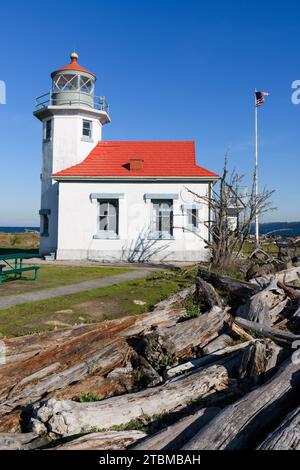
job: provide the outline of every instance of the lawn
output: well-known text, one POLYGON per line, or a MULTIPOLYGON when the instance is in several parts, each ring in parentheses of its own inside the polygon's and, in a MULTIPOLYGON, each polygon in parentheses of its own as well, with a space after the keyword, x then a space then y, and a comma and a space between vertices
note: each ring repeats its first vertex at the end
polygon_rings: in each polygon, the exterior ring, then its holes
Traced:
MULTIPOLYGON (((37 281, 23 279, 25 280, 14 280, 4 281, 2 285, 0 285, 0 296, 22 294, 29 292, 50 288, 83 282, 88 280, 104 278, 131 271, 131 268, 99 267, 87 267, 65 266, 42 265, 39 272, 39 277, 37 281)), ((30 274, 26 273, 29 278, 30 274)))
POLYGON ((181 270, 168 271, 150 274, 147 278, 133 281, 128 281, 115 285, 43 301, 24 304, 0 311, 0 336, 5 337, 21 335, 50 330, 57 328, 70 326, 75 324, 95 322, 143 313, 150 310, 157 303, 191 282, 191 275, 181 270))

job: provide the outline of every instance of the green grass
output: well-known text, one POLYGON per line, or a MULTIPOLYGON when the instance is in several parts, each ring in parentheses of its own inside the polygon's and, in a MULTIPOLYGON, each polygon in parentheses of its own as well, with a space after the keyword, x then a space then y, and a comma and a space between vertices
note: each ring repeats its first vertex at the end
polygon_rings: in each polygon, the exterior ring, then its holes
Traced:
POLYGON ((0 296, 23 294, 27 292, 37 291, 44 289, 74 284, 90 280, 103 278, 131 271, 133 269, 127 268, 101 267, 94 267, 58 266, 42 265, 39 271, 39 277, 37 281, 29 280, 25 279, 21 280, 13 280, 5 281, 0 287, 0 296))
POLYGON ((75 324, 95 322, 139 314, 151 310, 154 304, 166 298, 191 282, 182 271, 170 271, 157 273, 144 279, 124 282, 115 285, 42 301, 22 304, 0 311, 0 335, 6 337, 22 335, 51 330, 55 328, 71 326, 75 324), (136 304, 133 300, 140 300, 146 303, 142 305, 136 304))
POLYGON ((91 392, 87 393, 81 393, 79 397, 79 402, 83 403, 86 402, 90 402, 101 401, 102 399, 103 398, 94 393, 90 393, 91 392))

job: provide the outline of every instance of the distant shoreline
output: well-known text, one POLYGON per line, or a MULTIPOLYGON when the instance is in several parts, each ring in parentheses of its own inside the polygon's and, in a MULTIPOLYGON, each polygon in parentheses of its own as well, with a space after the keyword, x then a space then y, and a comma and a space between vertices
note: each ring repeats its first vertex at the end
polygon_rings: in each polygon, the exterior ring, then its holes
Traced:
POLYGON ((37 227, 26 226, 24 227, 13 227, 5 226, 1 227, 0 225, 0 232, 5 233, 24 233, 27 231, 32 231, 39 232, 41 228, 37 227))

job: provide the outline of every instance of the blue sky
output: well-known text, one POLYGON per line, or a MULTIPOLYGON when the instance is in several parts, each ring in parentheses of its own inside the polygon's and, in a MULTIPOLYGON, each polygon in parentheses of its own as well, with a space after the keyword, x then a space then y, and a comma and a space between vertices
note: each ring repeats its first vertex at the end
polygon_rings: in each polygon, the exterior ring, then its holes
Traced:
POLYGON ((253 91, 255 87, 271 93, 264 106, 259 109, 260 127, 260 183, 276 190, 273 201, 279 210, 266 216, 265 221, 280 220, 285 221, 300 220, 299 187, 300 164, 299 151, 300 106, 291 103, 291 83, 300 78, 299 54, 300 32, 299 24, 300 4, 296 1, 229 1, 218 2, 190 0, 103 0, 51 2, 11 0, 0 5, 0 79, 7 83, 7 105, 0 105, 0 148, 1 176, 0 225, 33 225, 37 223, 40 193, 41 139, 41 125, 32 115, 35 96, 50 90, 50 72, 69 62, 69 53, 75 48, 79 55, 79 62, 98 76, 96 94, 107 96, 110 106, 112 123, 104 128, 103 136, 104 140, 196 140, 198 163, 220 173, 226 149, 230 148, 230 165, 249 178, 253 165, 253 91))

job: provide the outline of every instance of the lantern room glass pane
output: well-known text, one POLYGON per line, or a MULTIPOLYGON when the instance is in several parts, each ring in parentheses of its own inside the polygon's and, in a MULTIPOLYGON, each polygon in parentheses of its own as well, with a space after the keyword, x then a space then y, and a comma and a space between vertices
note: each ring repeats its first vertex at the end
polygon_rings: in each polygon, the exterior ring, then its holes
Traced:
POLYGON ((54 78, 53 85, 53 91, 78 91, 78 75, 68 74, 64 74, 66 75, 58 75, 60 76, 54 78))
POLYGON ((94 87, 93 80, 90 78, 82 76, 80 76, 79 81, 80 91, 84 93, 91 94, 92 94, 94 87))

